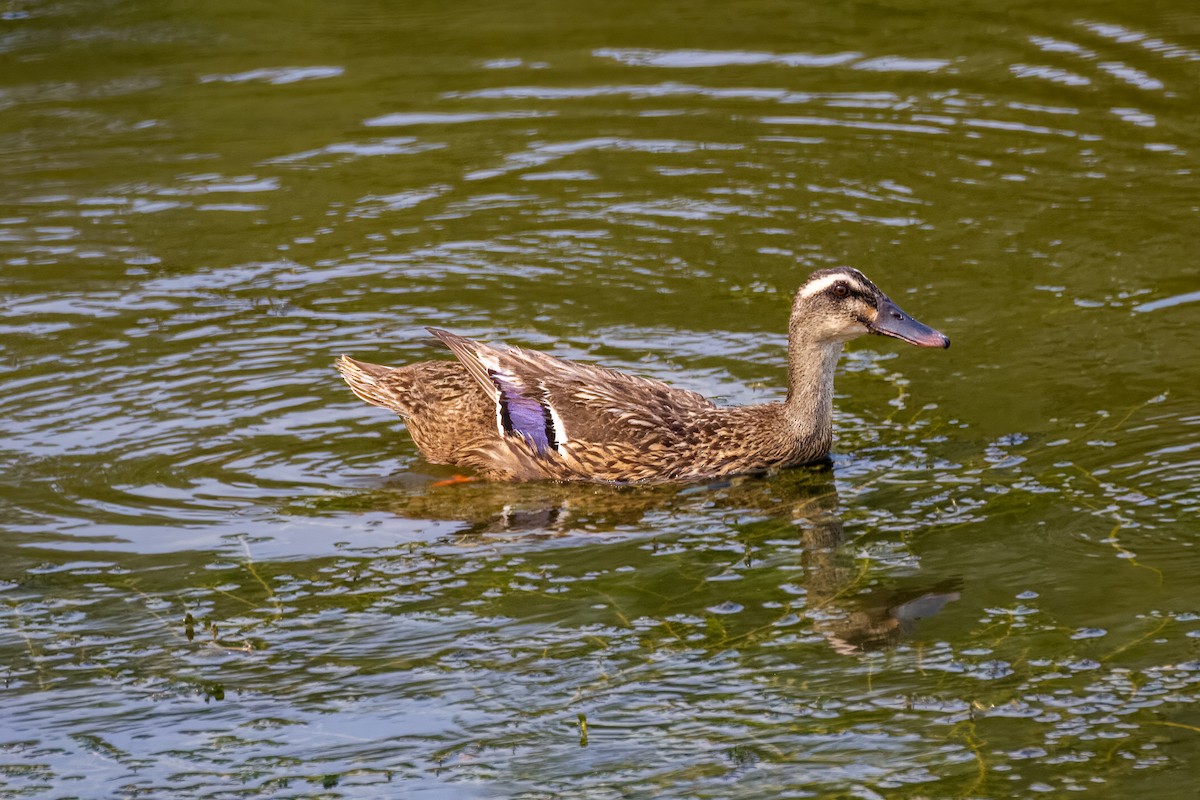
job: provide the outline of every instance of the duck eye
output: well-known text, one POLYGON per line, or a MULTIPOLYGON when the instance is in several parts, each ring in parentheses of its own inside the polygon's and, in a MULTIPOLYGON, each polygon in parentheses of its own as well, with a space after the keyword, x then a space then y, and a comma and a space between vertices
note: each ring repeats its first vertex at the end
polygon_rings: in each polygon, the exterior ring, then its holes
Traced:
POLYGON ((839 298, 845 298, 849 296, 850 292, 849 286, 843 282, 833 284, 832 291, 835 296, 839 298))

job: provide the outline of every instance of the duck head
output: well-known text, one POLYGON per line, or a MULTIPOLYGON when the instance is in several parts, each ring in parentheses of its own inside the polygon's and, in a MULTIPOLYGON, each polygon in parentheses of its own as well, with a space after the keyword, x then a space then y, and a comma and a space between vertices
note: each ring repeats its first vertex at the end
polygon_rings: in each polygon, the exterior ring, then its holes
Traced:
POLYGON ((799 289, 794 300, 789 329, 792 336, 828 343, 841 343, 868 333, 893 337, 917 346, 947 348, 951 343, 946 336, 909 316, 860 271, 846 266, 815 271, 799 289))

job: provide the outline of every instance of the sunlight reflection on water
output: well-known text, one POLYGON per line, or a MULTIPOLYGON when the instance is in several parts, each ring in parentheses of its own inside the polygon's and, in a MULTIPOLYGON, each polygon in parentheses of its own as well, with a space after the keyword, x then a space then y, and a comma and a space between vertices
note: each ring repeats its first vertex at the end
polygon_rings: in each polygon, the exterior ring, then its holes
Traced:
POLYGON ((363 8, 287 16, 189 12, 168 23, 159 9, 16 4, 0 32, 0 146, 11 181, 0 191, 1 504, 0 641, 5 714, 0 726, 0 787, 16 796, 57 797, 77 786, 185 797, 260 796, 310 790, 337 796, 548 796, 763 797, 789 794, 999 796, 1093 790, 1183 798, 1200 680, 1195 512, 1200 503, 1200 441, 1195 389, 1194 153, 1198 54, 1181 39, 1188 10, 1155 20, 1146 9, 1025 8, 1008 15, 877 9, 868 25, 853 8, 740 8, 738 17, 681 15, 659 6, 545 9, 535 23, 505 7, 363 8), (397 420, 357 403, 331 369, 342 351, 393 364, 443 356, 422 329, 430 324, 644 374, 736 404, 780 396, 788 297, 809 270, 843 263, 861 266, 910 311, 946 330, 956 347, 934 358, 873 339, 847 351, 839 373, 833 465, 760 478, 636 491, 557 486, 437 485, 451 473, 420 461, 397 420))

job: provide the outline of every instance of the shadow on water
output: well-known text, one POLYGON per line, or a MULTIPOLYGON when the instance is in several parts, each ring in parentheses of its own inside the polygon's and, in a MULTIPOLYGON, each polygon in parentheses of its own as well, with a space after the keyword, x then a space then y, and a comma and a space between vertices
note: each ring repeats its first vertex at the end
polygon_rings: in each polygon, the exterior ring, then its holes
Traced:
POLYGON ((684 486, 621 487, 550 482, 514 483, 480 481, 452 482, 439 475, 417 472, 398 473, 380 489, 322 500, 311 507, 318 512, 382 512, 406 519, 456 521, 465 525, 451 537, 456 545, 466 547, 612 533, 637 538, 665 529, 664 519, 685 520, 717 515, 733 518, 733 526, 746 535, 747 562, 751 561, 750 548, 787 531, 799 541, 807 615, 836 651, 849 655, 891 647, 913 633, 918 620, 938 614, 947 603, 960 599, 961 578, 925 582, 910 579, 902 585, 884 585, 859 564, 847 539, 833 467, 828 463, 764 475, 743 476, 684 486))

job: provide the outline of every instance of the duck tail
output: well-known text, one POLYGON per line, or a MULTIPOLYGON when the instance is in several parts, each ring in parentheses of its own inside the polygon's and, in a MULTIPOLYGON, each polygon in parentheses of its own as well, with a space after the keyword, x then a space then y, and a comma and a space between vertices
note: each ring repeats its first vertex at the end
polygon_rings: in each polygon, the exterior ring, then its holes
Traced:
POLYGON ((393 372, 393 368, 360 361, 342 354, 334 364, 354 394, 365 402, 391 410, 399 414, 406 415, 410 413, 408 406, 401 395, 394 390, 385 379, 388 374, 393 372))

